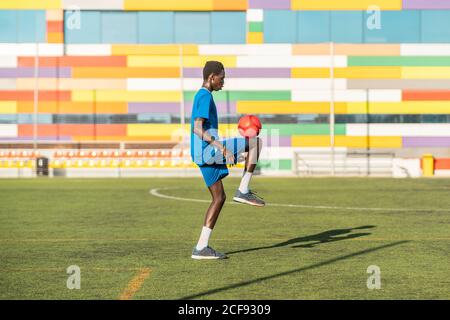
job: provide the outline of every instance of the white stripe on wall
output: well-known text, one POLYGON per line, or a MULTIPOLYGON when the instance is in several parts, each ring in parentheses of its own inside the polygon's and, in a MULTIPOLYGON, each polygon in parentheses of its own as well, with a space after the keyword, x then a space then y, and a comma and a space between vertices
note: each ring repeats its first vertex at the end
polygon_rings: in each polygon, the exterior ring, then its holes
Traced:
POLYGON ((402 100, 402 90, 393 89, 393 90, 388 89, 386 90, 368 90, 369 101, 376 102, 401 102, 402 100))
MULTIPOLYGON (((273 146, 269 147, 266 146, 261 149, 260 159, 262 160, 283 159, 292 159, 293 157, 293 149, 290 147, 277 147, 273 146)), ((265 139, 263 137, 263 141, 266 140, 270 141, 270 136, 265 139)))
MULTIPOLYGON (((367 100, 374 102, 401 102, 401 90, 359 90, 334 90, 334 100, 337 102, 367 102, 367 100)), ((305 102, 309 101, 330 102, 332 98, 331 90, 307 90, 303 89, 294 91, 292 92, 292 101, 301 101, 305 102)))
MULTIPOLYGON (((242 90, 261 91, 273 90, 284 91, 289 91, 298 92, 299 99, 301 99, 304 92, 314 98, 306 100, 294 100, 295 101, 321 101, 322 96, 324 89, 330 88, 331 80, 327 79, 272 78, 226 78, 223 90, 244 91, 242 90)), ((181 86, 180 79, 176 78, 129 78, 127 81, 127 90, 182 90, 181 86)), ((183 90, 198 90, 202 84, 202 78, 183 78, 183 90)), ((365 101, 365 90, 350 90, 344 101, 365 101), (360 92, 361 99, 356 100, 352 100, 354 92, 360 92)), ((346 79, 337 79, 334 81, 336 89, 346 89, 346 79)))
MULTIPOLYGON (((320 79, 298 78, 293 80, 295 81, 295 87, 298 88, 298 91, 319 90, 321 89, 326 91, 331 88, 331 79, 320 79)), ((334 79, 334 88, 337 90, 343 90, 347 89, 347 79, 334 79)), ((293 91, 293 97, 295 96, 293 91)), ((317 95, 316 98, 320 98, 317 95)), ((292 101, 297 101, 296 99, 292 101)), ((297 100, 300 101, 302 100, 297 100)))
POLYGON ((246 17, 248 22, 262 22, 264 17, 264 13, 263 9, 249 9, 248 8, 246 17))
POLYGON ((0 78, 0 90, 17 90, 16 79, 4 78, 0 78))
POLYGON ((13 137, 17 137, 18 135, 18 125, 14 124, 0 124, 0 137, 9 137, 7 138, 13 137))
POLYGON ((450 124, 437 123, 433 124, 424 123, 418 124, 410 124, 404 123, 386 124, 347 124, 346 131, 348 136, 363 136, 367 135, 374 136, 397 136, 420 137, 450 137, 450 124))
POLYGON ((37 49, 40 56, 63 56, 63 44, 55 44, 39 43, 37 48, 35 43, 18 43, 20 44, 12 43, 0 43, 0 56, 32 56, 36 55, 37 49))
POLYGON ((198 45, 199 55, 227 55, 240 56, 254 55, 267 56, 275 55, 279 56, 281 55, 292 56, 292 44, 248 44, 246 45, 198 45))
POLYGON ((450 56, 450 44, 401 44, 400 49, 402 56, 414 56, 419 55, 419 56, 423 55, 428 56, 450 56))
POLYGON ((66 51, 67 55, 84 56, 105 56, 112 55, 112 46, 109 44, 74 44, 70 45, 66 45, 66 51))
MULTIPOLYGON (((237 67, 306 67, 330 67, 331 62, 331 58, 327 56, 286 56, 282 57, 276 56, 237 56, 237 67)), ((334 67, 347 67, 347 56, 334 56, 334 67)))
MULTIPOLYGON (((171 78, 167 79, 159 78, 154 79, 144 78, 127 78, 127 90, 132 90, 130 91, 137 90, 181 90, 182 87, 180 79, 171 78)), ((200 88, 201 84, 197 87, 200 88)))
POLYGON ((17 57, 15 56, 4 56, 0 55, 0 68, 16 68, 17 66, 17 57))

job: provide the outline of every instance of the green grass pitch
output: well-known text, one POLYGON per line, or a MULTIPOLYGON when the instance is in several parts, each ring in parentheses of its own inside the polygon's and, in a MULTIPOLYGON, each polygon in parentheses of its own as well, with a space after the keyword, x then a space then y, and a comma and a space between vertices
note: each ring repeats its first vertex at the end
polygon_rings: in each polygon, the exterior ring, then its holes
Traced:
POLYGON ((224 183, 228 197, 209 244, 219 251, 228 253, 230 258, 222 261, 196 261, 189 257, 198 238, 208 203, 177 198, 209 200, 209 193, 200 178, 116 179, 48 179, 0 180, 0 299, 119 299, 133 282, 139 282, 130 298, 135 299, 450 299, 450 179, 282 178, 266 178, 255 176, 251 186, 271 205, 259 208, 230 202, 239 182, 238 178, 225 178, 224 183), (79 265, 81 272, 81 288, 69 290, 66 285, 68 277, 66 270, 71 265, 79 265), (381 289, 367 289, 368 267, 374 265, 380 268, 381 289), (176 198, 161 198, 148 193, 156 187, 159 194, 176 198), (146 279, 135 280, 143 270, 151 271, 146 279))

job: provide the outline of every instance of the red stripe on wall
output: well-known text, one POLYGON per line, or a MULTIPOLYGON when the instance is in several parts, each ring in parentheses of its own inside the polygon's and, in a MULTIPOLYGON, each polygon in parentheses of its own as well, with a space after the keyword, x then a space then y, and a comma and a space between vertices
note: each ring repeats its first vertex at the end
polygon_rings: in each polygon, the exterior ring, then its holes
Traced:
POLYGON ((429 101, 446 100, 450 100, 450 90, 403 90, 402 95, 402 100, 405 101, 429 101))

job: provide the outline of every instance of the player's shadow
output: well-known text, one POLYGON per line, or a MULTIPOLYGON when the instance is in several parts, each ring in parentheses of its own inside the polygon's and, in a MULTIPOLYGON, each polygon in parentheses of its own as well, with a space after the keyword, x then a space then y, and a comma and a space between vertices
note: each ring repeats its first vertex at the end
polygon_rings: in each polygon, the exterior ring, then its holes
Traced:
POLYGON ((330 230, 316 234, 307 236, 294 238, 287 241, 272 245, 246 249, 235 251, 225 253, 228 255, 239 253, 268 249, 283 247, 291 245, 292 248, 312 248, 316 246, 321 244, 339 241, 353 239, 369 235, 372 233, 350 233, 354 230, 358 230, 369 229, 376 227, 372 225, 362 226, 353 228, 339 229, 330 230))

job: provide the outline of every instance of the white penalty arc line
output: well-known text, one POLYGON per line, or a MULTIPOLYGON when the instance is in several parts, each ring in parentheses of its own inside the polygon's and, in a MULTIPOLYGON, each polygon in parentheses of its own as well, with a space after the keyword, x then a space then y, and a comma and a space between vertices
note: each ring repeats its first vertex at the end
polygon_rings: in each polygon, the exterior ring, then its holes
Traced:
MULTIPOLYGON (((310 209, 321 209, 334 210, 338 209, 343 210, 351 210, 374 211, 391 211, 422 212, 428 212, 432 211, 437 212, 450 212, 450 209, 429 209, 423 208, 419 209, 399 208, 375 208, 353 207, 324 206, 303 205, 293 204, 267 203, 266 202, 266 206, 279 207, 305 208, 310 209)), ((166 195, 159 192, 161 190, 172 190, 178 188, 154 188, 149 190, 149 194, 159 198, 181 201, 185 201, 206 203, 210 203, 212 201, 208 200, 179 197, 166 195)), ((242 205, 241 203, 229 201, 228 204, 235 204, 242 205)))

